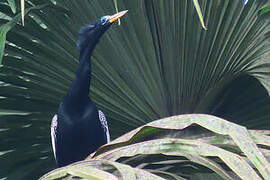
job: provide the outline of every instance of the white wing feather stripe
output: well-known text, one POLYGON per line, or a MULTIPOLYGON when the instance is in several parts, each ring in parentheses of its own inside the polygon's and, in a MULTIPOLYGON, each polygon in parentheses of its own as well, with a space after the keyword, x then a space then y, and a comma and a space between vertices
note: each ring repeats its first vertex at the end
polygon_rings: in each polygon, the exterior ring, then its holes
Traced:
POLYGON ((56 139, 56 135, 57 121, 57 115, 54 115, 54 116, 51 123, 51 138, 53 150, 55 159, 56 159, 56 143, 55 145, 56 139))
POLYGON ((104 114, 101 110, 98 110, 99 115, 99 119, 101 123, 107 138, 107 143, 111 142, 110 141, 110 137, 109 130, 106 118, 104 114))

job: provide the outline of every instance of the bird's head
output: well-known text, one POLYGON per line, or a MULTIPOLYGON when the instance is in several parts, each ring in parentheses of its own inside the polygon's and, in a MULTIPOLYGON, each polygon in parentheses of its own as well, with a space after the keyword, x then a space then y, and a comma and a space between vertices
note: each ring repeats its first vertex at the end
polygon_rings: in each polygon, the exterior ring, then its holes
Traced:
POLYGON ((79 33, 80 37, 78 41, 77 42, 77 46, 80 51, 85 48, 86 48, 89 43, 94 43, 96 44, 99 38, 108 30, 110 26, 120 18, 125 15, 128 11, 129 10, 125 10, 110 16, 104 16, 99 19, 93 23, 86 26, 82 27, 78 33, 79 33))

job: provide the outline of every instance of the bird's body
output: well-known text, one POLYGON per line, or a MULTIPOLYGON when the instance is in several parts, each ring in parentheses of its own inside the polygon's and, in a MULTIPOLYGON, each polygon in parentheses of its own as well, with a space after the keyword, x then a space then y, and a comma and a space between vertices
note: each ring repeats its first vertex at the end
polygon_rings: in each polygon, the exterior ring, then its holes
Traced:
POLYGON ((109 16, 103 17, 93 24, 84 27, 79 31, 80 37, 77 43, 78 48, 80 52, 79 66, 75 77, 67 93, 59 107, 57 115, 55 115, 52 121, 51 128, 52 142, 55 158, 58 165, 60 167, 70 164, 70 163, 85 159, 88 155, 96 150, 96 149, 109 141, 109 132, 105 116, 96 106, 90 98, 89 95, 89 89, 91 81, 91 55, 98 41, 103 34, 111 25, 114 21, 126 13, 126 11, 117 14, 113 16, 109 16))
POLYGON ((100 119, 103 118, 99 115, 101 111, 97 109, 94 103, 90 102, 84 109, 73 114, 69 114, 68 110, 64 107, 62 102, 59 108, 58 115, 55 115, 54 119, 57 119, 52 123, 54 128, 55 136, 55 157, 59 167, 61 167, 77 161, 85 159, 88 155, 104 144, 109 142, 108 133, 108 127, 101 123, 100 119), (57 125, 57 128, 54 126, 57 125))

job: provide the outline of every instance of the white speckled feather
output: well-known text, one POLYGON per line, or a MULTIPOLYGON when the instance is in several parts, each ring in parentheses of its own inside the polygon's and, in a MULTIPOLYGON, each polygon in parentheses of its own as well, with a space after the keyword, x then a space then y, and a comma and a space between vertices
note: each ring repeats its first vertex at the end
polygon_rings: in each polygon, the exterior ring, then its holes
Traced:
POLYGON ((106 118, 104 114, 101 110, 98 110, 99 115, 99 119, 101 123, 107 138, 107 143, 111 142, 110 141, 110 137, 109 130, 106 118))
POLYGON ((51 138, 53 150, 55 159, 56 159, 56 144, 55 146, 56 139, 56 135, 57 121, 57 115, 54 115, 54 116, 51 123, 51 138))

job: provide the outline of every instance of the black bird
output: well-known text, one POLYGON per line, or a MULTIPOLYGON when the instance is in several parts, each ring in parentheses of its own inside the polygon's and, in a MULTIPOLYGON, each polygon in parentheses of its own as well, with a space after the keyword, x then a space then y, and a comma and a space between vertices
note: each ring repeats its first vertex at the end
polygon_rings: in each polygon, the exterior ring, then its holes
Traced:
POLYGON ((52 144, 56 161, 58 166, 61 167, 77 161, 83 160, 91 153, 101 146, 110 141, 109 132, 106 119, 102 111, 98 110, 96 106, 90 98, 89 95, 89 89, 91 81, 91 55, 98 41, 101 37, 117 19, 125 15, 128 11, 123 11, 111 16, 104 16, 92 24, 84 27, 79 31, 80 38, 77 42, 77 46, 80 52, 79 65, 76 75, 66 95, 60 105, 57 114, 52 118, 51 128, 52 144))

